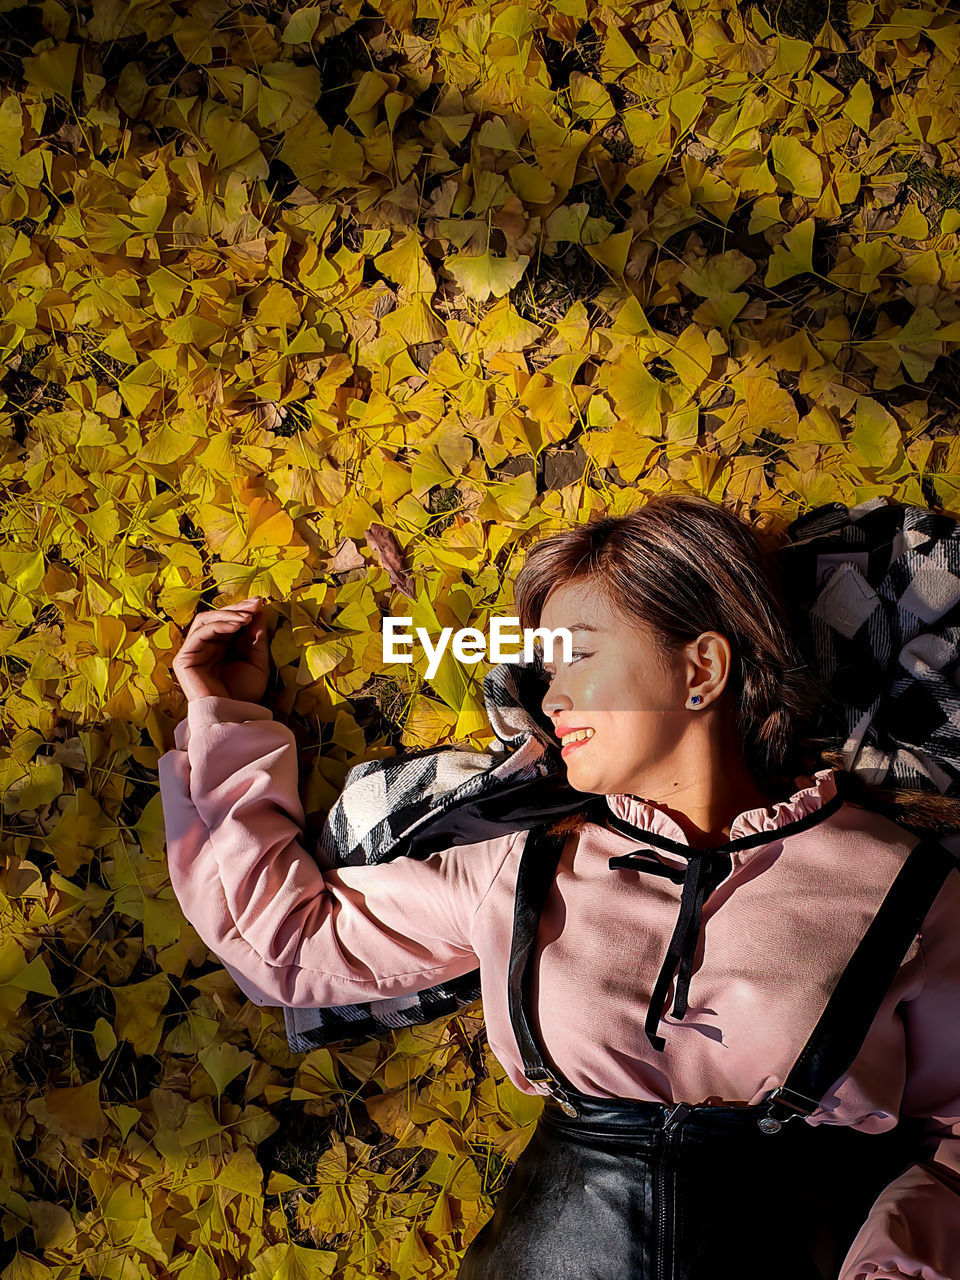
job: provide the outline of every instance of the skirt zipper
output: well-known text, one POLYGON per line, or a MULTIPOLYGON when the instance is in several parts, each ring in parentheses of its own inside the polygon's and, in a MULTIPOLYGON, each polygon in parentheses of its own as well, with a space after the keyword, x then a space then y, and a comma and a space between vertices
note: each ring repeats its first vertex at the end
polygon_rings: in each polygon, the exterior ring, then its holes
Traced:
POLYGON ((671 1166, 668 1172, 668 1156, 672 1150, 672 1143, 678 1131, 677 1126, 691 1108, 688 1104, 676 1104, 665 1118, 663 1129, 663 1142, 657 1169, 658 1193, 658 1237, 656 1249, 657 1280, 674 1280, 674 1266, 676 1246, 675 1235, 675 1194, 676 1170, 671 1166), (670 1213, 667 1212, 667 1196, 668 1176, 670 1188, 670 1213))

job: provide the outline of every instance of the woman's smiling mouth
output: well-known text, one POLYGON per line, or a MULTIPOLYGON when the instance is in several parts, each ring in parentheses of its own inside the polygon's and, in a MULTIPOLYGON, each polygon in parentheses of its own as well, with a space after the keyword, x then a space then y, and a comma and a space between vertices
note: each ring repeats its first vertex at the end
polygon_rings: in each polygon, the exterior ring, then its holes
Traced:
POLYGON ((573 731, 569 734, 564 734, 561 740, 562 742, 561 756, 563 757, 592 739, 595 732, 591 729, 573 731))

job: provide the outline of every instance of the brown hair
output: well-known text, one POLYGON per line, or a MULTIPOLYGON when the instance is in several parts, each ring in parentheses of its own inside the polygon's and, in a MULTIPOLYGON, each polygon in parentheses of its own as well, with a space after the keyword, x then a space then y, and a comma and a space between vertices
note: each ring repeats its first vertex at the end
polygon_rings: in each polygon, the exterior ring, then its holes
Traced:
MULTIPOLYGON (((666 652, 676 652, 706 630, 719 631, 730 643, 732 666, 724 691, 734 702, 745 761, 760 785, 776 794, 792 794, 796 777, 828 766, 843 770, 843 750, 829 746, 836 738, 814 736, 821 708, 837 704, 799 648, 788 624, 778 560, 759 532, 733 512, 696 494, 655 494, 636 509, 618 517, 603 511, 571 529, 540 539, 529 551, 514 583, 514 607, 521 628, 537 627, 547 596, 554 587, 586 579, 598 583, 613 606, 659 635, 666 652)), ((845 772, 846 794, 855 803, 879 810, 905 825, 926 829, 960 826, 960 801, 933 792, 868 784, 859 774, 845 772)), ((576 815, 553 824, 556 831, 579 829, 585 819, 576 815)))

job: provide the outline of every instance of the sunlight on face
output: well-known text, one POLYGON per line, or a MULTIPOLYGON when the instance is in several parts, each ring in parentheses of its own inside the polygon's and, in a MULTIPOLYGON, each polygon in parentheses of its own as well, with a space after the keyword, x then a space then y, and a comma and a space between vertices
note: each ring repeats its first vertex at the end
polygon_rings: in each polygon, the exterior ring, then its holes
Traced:
POLYGON ((682 661, 672 665, 660 653, 649 631, 616 612, 596 587, 582 581, 551 591, 537 625, 551 630, 563 626, 571 631, 571 661, 565 664, 558 638, 551 657, 544 655, 549 685, 541 706, 556 728, 593 728, 594 736, 563 754, 569 784, 577 790, 600 794, 635 793, 640 779, 649 784, 676 747, 690 719, 685 707, 687 692, 682 661))

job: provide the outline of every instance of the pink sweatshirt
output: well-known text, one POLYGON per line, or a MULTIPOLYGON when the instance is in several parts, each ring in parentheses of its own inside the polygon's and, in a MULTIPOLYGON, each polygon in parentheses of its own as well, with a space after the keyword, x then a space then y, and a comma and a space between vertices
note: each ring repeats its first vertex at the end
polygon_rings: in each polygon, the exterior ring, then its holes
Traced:
MULTIPOLYGON (((676 920, 681 886, 667 877, 608 867, 608 858, 637 849, 637 840, 592 824, 568 838, 538 931, 530 1013, 545 1054, 578 1089, 596 1096, 669 1102, 754 1104, 784 1079, 806 1042, 831 992, 918 836, 898 824, 848 801, 823 821, 777 842, 776 829, 821 807, 837 793, 832 769, 822 769, 772 809, 750 809, 734 819, 728 839, 769 830, 771 842, 733 853, 733 872, 705 900, 686 1017, 663 1014, 664 1052, 654 1051, 644 1032, 644 1015, 676 920)), ((186 918, 247 996, 260 1005, 326 1007, 409 994, 479 968, 488 1043, 518 1090, 545 1093, 526 1079, 509 1018, 507 995, 516 872, 525 831, 444 850, 427 857, 322 871, 301 843, 305 828, 294 734, 261 705, 212 696, 192 701, 159 768, 171 882, 186 918)), ((929 1120, 930 1156, 901 1173, 879 1196, 849 1252, 838 1280, 960 1280, 960 874, 950 873, 906 956, 850 1072, 841 1077, 806 1123, 845 1124, 873 1133, 893 1128, 900 1110, 929 1120)), ((686 844, 683 830, 658 806, 621 793, 606 797, 612 812, 637 825, 686 844)), ((655 856, 682 869, 686 860, 654 848, 655 856)))

